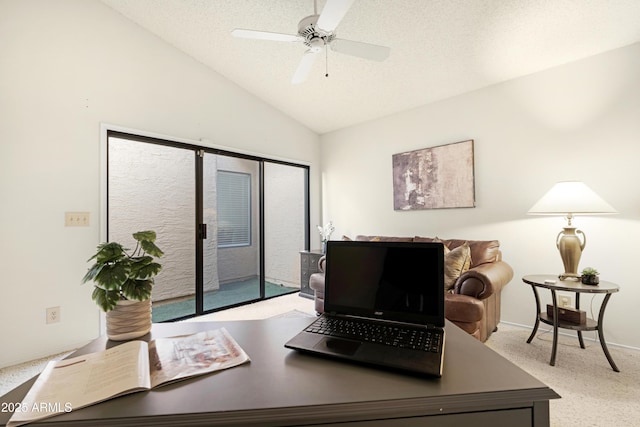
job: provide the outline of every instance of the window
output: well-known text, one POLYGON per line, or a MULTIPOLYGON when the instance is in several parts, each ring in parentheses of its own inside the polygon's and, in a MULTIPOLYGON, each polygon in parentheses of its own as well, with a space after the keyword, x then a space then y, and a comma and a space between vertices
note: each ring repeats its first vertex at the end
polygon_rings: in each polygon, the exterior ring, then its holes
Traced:
POLYGON ((247 246, 251 244, 251 205, 250 201, 251 193, 251 178, 250 174, 226 171, 217 171, 217 203, 218 225, 218 247, 226 247, 247 246))

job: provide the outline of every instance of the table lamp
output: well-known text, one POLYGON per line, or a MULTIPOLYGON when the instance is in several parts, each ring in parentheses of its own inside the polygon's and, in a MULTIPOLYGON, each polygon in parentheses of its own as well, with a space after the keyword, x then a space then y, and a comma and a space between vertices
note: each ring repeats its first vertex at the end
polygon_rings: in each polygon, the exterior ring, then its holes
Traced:
POLYGON ((582 252, 586 244, 586 234, 572 226, 573 215, 613 214, 618 212, 582 182, 576 181, 565 181, 556 184, 539 200, 533 206, 527 213, 533 215, 565 215, 569 224, 556 236, 556 245, 560 253, 564 266, 565 272, 558 277, 562 280, 569 279, 575 280, 581 278, 577 271, 579 262, 582 252))

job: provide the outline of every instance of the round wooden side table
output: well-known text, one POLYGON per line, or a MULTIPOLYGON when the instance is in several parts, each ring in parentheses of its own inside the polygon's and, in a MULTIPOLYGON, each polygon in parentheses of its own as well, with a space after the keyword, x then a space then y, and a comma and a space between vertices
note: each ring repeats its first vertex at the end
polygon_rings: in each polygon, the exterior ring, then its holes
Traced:
POLYGON ((550 365, 555 367, 555 362, 557 350, 558 328, 573 330, 577 331, 580 347, 584 349, 585 347, 581 331, 597 331, 599 340, 604 353, 614 372, 620 372, 608 350, 603 331, 603 323, 606 306, 612 294, 619 291, 619 286, 610 282, 600 281, 599 285, 586 285, 574 280, 561 280, 555 275, 527 275, 522 278, 523 282, 531 286, 535 297, 537 313, 535 325, 526 343, 531 342, 537 332, 540 322, 553 326, 553 344, 550 365), (605 294, 604 299, 601 305, 597 321, 587 318, 584 324, 572 323, 559 319, 556 291, 575 292, 575 308, 579 311, 580 303, 580 294, 585 293, 595 294, 593 293, 605 294), (545 288, 550 290, 552 295, 553 317, 541 310, 540 300, 537 288, 545 288))

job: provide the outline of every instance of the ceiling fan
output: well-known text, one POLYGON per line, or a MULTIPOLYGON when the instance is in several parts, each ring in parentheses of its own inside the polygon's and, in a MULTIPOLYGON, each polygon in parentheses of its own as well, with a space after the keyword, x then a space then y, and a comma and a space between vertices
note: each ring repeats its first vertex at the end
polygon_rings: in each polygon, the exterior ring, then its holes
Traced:
POLYGON ((308 47, 292 78, 292 84, 298 84, 305 81, 318 55, 329 46, 333 51, 375 61, 383 61, 389 56, 390 48, 383 46, 337 38, 335 31, 340 22, 355 0, 327 0, 321 14, 317 14, 317 0, 314 0, 314 14, 303 18, 298 24, 298 31, 296 35, 244 29, 235 29, 231 32, 234 37, 275 41, 301 43, 308 47))

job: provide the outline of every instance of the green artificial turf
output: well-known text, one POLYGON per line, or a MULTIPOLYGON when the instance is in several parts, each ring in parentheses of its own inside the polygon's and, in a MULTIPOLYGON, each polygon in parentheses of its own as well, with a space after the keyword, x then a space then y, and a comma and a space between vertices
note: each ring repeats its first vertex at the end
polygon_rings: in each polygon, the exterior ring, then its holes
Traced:
MULTIPOLYGON (((243 302, 253 301, 260 298, 258 277, 222 285, 219 290, 204 293, 204 311, 220 309, 224 307, 237 305, 243 302)), ((154 304, 152 308, 152 319, 153 323, 168 321, 195 314, 195 297, 171 303, 154 304)), ((265 282, 265 298, 282 295, 299 291, 297 288, 292 288, 275 284, 269 282, 265 282)))

